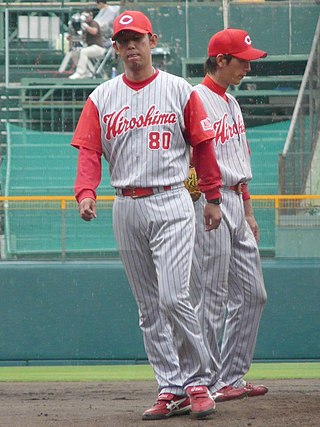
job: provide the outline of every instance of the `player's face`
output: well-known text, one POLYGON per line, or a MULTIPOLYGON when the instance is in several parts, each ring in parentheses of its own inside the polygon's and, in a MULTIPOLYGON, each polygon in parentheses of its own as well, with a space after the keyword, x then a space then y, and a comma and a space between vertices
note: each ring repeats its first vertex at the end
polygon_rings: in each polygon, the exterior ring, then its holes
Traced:
POLYGON ((225 68, 225 76, 228 80, 228 84, 233 85, 238 85, 241 81, 251 69, 249 61, 240 59, 233 57, 229 63, 225 68))
POLYGON ((114 44, 115 52, 120 56, 124 63, 125 68, 133 72, 136 71, 142 70, 151 64, 151 49, 156 46, 157 42, 157 37, 155 34, 151 36, 147 34, 141 34, 136 32, 130 31, 123 31, 117 38, 114 44))

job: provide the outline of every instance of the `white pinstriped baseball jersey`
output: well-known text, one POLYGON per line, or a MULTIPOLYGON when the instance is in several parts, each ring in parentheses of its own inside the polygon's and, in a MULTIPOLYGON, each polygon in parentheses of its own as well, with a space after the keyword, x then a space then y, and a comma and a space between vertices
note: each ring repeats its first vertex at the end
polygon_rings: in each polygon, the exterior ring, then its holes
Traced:
MULTIPOLYGON (((113 228, 119 252, 134 296, 139 308, 140 326, 143 333, 146 352, 154 371, 160 392, 185 395, 185 387, 189 385, 211 385, 216 373, 209 369, 209 355, 204 343, 199 320, 191 304, 189 293, 190 273, 195 230, 194 218, 195 214, 191 198, 183 183, 188 174, 189 160, 189 144, 195 146, 203 141, 204 152, 209 154, 210 160, 215 160, 209 141, 213 138, 212 127, 196 92, 185 80, 158 70, 151 79, 136 85, 126 79, 124 75, 106 82, 95 89, 86 103, 80 118, 73 140, 72 145, 104 155, 109 164, 111 185, 116 188, 133 187, 170 187, 147 197, 133 198, 126 196, 120 191, 113 204, 113 228)), ((82 188, 94 190, 92 182, 95 168, 102 167, 99 163, 92 164, 89 159, 87 164, 83 163, 80 175, 82 188)), ((205 171, 206 176, 210 176, 210 171, 205 171)))
POLYGON ((90 97, 100 113, 101 136, 103 153, 109 164, 110 171, 111 185, 116 188, 121 188, 129 186, 150 187, 179 184, 186 178, 188 172, 189 154, 184 137, 185 126, 183 113, 193 89, 187 82, 180 78, 159 70, 158 76, 149 84, 137 91, 129 87, 123 80, 122 75, 106 82, 96 88, 90 97))
POLYGON ((207 112, 215 133, 214 145, 217 159, 222 175, 222 201, 221 208, 223 217, 219 228, 210 233, 206 232, 202 223, 202 214, 205 202, 202 196, 195 204, 196 220, 196 232, 193 261, 190 284, 190 291, 201 321, 202 327, 205 332, 212 364, 212 370, 219 372, 219 379, 211 388, 212 393, 227 385, 234 385, 238 387, 249 368, 253 357, 260 319, 266 300, 266 293, 262 273, 258 245, 246 220, 242 196, 227 188, 240 182, 247 183, 252 179, 249 147, 246 139, 245 128, 239 104, 231 94, 225 94, 227 99, 214 91, 210 77, 205 77, 204 83, 195 87, 199 94, 207 112), (218 338, 222 338, 221 347, 218 338))
POLYGON ((225 94, 228 98, 228 102, 205 85, 200 84, 195 87, 202 101, 212 123, 215 134, 215 150, 216 156, 221 172, 223 185, 228 186, 234 185, 239 182, 248 183, 252 178, 250 158, 250 153, 246 137, 245 127, 241 110, 239 104, 231 94, 225 94))

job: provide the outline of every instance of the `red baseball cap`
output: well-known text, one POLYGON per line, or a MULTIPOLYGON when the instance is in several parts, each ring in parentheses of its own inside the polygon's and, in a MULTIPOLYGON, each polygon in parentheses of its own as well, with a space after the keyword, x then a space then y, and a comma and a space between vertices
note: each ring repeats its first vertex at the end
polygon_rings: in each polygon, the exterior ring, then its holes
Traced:
POLYGON ((261 50, 252 47, 252 42, 250 37, 246 31, 239 29, 228 28, 217 33, 213 35, 209 42, 208 47, 208 57, 214 57, 220 54, 228 54, 240 59, 249 61, 258 59, 267 56, 267 53, 261 50))
POLYGON ((142 34, 149 34, 147 33, 153 34, 152 25, 149 19, 142 12, 129 10, 122 13, 114 20, 113 27, 113 35, 112 40, 116 40, 115 39, 118 33, 122 31, 127 30, 133 31, 142 34))

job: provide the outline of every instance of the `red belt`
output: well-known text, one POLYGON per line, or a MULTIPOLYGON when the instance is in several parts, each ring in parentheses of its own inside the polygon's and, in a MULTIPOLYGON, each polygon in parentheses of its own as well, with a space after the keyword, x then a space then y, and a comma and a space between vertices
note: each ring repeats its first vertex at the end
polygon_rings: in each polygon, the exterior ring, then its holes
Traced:
POLYGON ((123 196, 128 196, 134 199, 137 198, 141 198, 149 196, 160 193, 161 192, 170 190, 173 188, 170 186, 162 186, 160 187, 154 187, 156 188, 148 187, 144 188, 138 187, 133 187, 122 189, 118 189, 119 194, 123 196))
POLYGON ((228 187, 228 189, 229 189, 236 192, 236 194, 240 195, 241 193, 242 195, 242 185, 245 185, 241 182, 238 183, 238 184, 228 187))

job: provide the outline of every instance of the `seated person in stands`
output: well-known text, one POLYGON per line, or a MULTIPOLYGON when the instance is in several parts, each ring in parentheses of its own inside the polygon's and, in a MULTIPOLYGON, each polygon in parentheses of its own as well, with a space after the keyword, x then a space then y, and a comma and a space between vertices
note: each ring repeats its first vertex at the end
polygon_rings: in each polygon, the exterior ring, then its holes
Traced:
POLYGON ((119 15, 120 11, 120 6, 114 6, 108 5, 106 0, 96 0, 96 6, 99 11, 97 15, 95 16, 94 20, 99 23, 104 40, 104 47, 109 48, 112 46, 112 41, 111 39, 113 31, 113 22, 115 18, 119 15))
POLYGON ((75 73, 68 78, 75 79, 88 78, 92 77, 92 73, 90 71, 90 63, 89 59, 102 57, 105 53, 106 49, 103 45, 103 39, 101 30, 98 22, 93 20, 93 15, 92 11, 88 10, 80 14, 84 18, 84 22, 81 25, 83 44, 83 46, 80 50, 80 54, 75 73))

